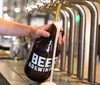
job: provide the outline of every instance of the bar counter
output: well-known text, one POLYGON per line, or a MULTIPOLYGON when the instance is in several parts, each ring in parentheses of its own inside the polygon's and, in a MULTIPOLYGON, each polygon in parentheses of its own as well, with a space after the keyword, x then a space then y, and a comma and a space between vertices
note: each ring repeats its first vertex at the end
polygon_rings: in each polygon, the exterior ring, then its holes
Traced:
MULTIPOLYGON (((24 72, 24 67, 26 60, 18 60, 20 61, 14 60, 0 60, 0 71, 2 74, 7 80, 11 85, 40 85, 40 84, 30 80, 30 79, 27 78, 24 72)), ((77 78, 73 77, 68 77, 66 73, 62 72, 63 73, 56 71, 55 70, 54 75, 53 81, 58 85, 90 85, 88 82, 84 81, 79 81, 77 78)))
MULTIPOLYGON (((24 66, 26 62, 26 59, 22 60, 14 60, 8 59, 8 55, 9 56, 7 52, 3 51, 0 50, 0 72, 3 76, 10 84, 11 85, 40 85, 40 84, 31 80, 27 78, 24 72, 24 66)), ((67 72, 62 72, 55 70, 54 72, 53 81, 58 85, 90 85, 89 82, 88 83, 86 79, 82 80, 83 81, 78 80, 76 76, 70 76, 72 77, 67 76, 67 72)), ((96 76, 97 74, 96 78, 96 82, 99 82, 95 85, 100 85, 100 60, 97 64, 97 69, 96 76)), ((85 67, 88 65, 85 65, 84 74, 85 78, 87 75, 87 71, 88 67, 85 67)), ((1 82, 0 80, 0 85, 7 85, 5 84, 1 84, 2 79, 0 77, 1 82)), ((76 59, 75 62, 73 63, 76 63, 76 59)), ((73 68, 76 69, 76 67, 73 68)), ((47 82, 49 80, 48 78, 47 82)))

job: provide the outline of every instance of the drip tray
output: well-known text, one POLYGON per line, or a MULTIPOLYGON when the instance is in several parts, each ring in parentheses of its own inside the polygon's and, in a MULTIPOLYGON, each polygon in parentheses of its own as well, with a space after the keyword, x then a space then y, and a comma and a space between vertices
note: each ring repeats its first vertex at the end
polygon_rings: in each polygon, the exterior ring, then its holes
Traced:
POLYGON ((9 83, 1 73, 0 74, 0 85, 11 85, 9 83))

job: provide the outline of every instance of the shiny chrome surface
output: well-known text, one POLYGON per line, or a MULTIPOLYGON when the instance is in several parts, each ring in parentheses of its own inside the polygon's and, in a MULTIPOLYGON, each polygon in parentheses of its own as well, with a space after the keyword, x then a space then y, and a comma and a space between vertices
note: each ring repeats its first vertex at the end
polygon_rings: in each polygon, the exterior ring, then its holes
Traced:
POLYGON ((62 16, 63 24, 64 32, 64 36, 66 36, 66 40, 62 47, 61 54, 61 58, 60 69, 61 71, 65 71, 67 69, 65 68, 66 66, 67 58, 66 60, 67 48, 68 48, 67 45, 67 40, 68 26, 68 15, 67 17, 65 11, 61 10, 60 13, 62 16))
POLYGON ((65 8, 68 13, 69 13, 70 17, 70 23, 71 25, 69 31, 69 42, 68 55, 68 62, 67 71, 69 76, 71 76, 73 72, 74 56, 74 41, 75 37, 74 39, 75 35, 74 37, 75 27, 75 15, 73 9, 72 9, 68 7, 65 8))
POLYGON ((91 13, 92 20, 91 21, 91 28, 90 41, 90 49, 89 60, 89 64, 88 77, 88 81, 92 83, 90 84, 94 84, 95 83, 96 73, 96 62, 97 50, 97 46, 98 38, 97 40, 98 32, 98 11, 95 5, 92 1, 86 1, 86 6, 90 9, 91 13))
POLYGON ((77 66, 78 64, 77 69, 77 77, 80 79, 84 78, 83 77, 84 68, 84 64, 85 50, 85 36, 86 22, 86 15, 84 10, 82 6, 77 4, 73 6, 78 10, 78 11, 81 18, 81 21, 79 27, 79 35, 78 48, 78 59, 77 66))

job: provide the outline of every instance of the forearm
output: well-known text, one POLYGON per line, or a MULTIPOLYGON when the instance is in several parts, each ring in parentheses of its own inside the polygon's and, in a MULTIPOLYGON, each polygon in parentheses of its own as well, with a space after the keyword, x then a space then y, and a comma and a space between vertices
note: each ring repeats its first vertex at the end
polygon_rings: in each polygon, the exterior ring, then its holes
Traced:
POLYGON ((29 36, 30 32, 35 29, 32 28, 32 27, 25 25, 23 25, 18 23, 7 21, 3 19, 0 18, 0 35, 4 35, 15 36, 29 36))

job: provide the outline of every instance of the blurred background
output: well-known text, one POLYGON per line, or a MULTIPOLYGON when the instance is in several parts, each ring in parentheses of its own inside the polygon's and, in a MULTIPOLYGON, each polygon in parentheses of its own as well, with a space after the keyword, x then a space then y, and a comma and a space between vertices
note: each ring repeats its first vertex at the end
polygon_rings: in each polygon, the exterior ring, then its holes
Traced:
MULTIPOLYGON (((79 74, 78 71, 81 68, 77 66, 82 64, 77 63, 79 62, 81 63, 78 58, 80 57, 78 54, 80 50, 78 49, 80 41, 79 40, 79 33, 80 35, 85 31, 80 32, 78 31, 82 29, 82 25, 80 28, 81 21, 83 23, 82 18, 76 9, 68 7, 69 8, 74 11, 75 17, 75 23, 74 21, 75 26, 73 28, 76 30, 72 33, 76 33, 74 35, 74 42, 72 46, 73 46, 73 56, 71 57, 74 57, 73 62, 72 62, 68 64, 68 58, 70 58, 69 54, 68 56, 69 46, 69 41, 71 40, 69 36, 69 34, 71 34, 70 30, 72 25, 72 21, 71 23, 72 18, 70 16, 71 14, 64 10, 62 11, 66 13, 66 15, 67 19, 65 20, 64 14, 62 13, 59 14, 59 20, 62 20, 63 26, 66 30, 67 27, 67 31, 64 31, 67 37, 66 41, 65 46, 63 44, 63 48, 61 54, 57 63, 55 71, 56 71, 62 74, 60 75, 56 74, 55 79, 56 83, 57 81, 59 85, 66 85, 67 83, 68 82, 73 84, 67 84, 70 85, 91 85, 87 83, 89 82, 85 82, 83 81, 88 79, 88 71, 90 74, 89 70, 92 66, 89 68, 89 62, 93 61, 91 60, 88 59, 92 57, 90 55, 89 57, 90 51, 92 49, 89 49, 90 43, 90 32, 93 25, 91 25, 91 22, 94 22, 93 14, 88 7, 84 4, 82 7, 84 8, 86 15, 86 25, 84 45, 85 48, 83 49, 85 50, 84 55, 84 63, 81 65, 84 65, 84 70, 82 67, 82 71, 84 71, 84 80, 82 81, 77 78, 76 75, 79 74), (67 74, 68 66, 72 65, 73 65, 73 74, 71 80, 69 82, 69 78, 66 76, 67 74), (63 54, 63 49, 65 49, 64 53, 63 54), (65 73, 66 74, 61 73, 64 71, 65 73), (74 81, 72 79, 73 79, 77 79, 74 81), (66 21, 67 23, 63 23, 66 21), (64 25, 66 24, 67 26, 64 25)), ((30 80, 25 76, 24 71, 24 67, 26 60, 28 57, 28 55, 32 42, 29 38, 25 37, 11 36, 0 36, 0 71, 11 83, 15 83, 14 82, 16 83, 11 85, 22 85, 22 81, 24 82, 28 82, 28 84, 24 84, 23 82, 23 85, 32 85, 33 82, 30 83, 30 80), (11 78, 11 79, 9 78, 10 76, 11 78), (17 79, 18 81, 15 80, 17 79), (19 79, 18 77, 19 75, 19 79)), ((53 4, 49 2, 52 1, 64 1, 62 0, 0 0, 0 18, 3 18, 9 21, 12 21, 28 25, 36 27, 36 26, 40 26, 46 24, 52 23, 54 19, 55 13, 55 11, 54 10, 52 14, 50 11, 52 11, 51 9, 47 10, 49 6, 54 7, 55 7, 54 2, 53 4), (44 7, 45 11, 43 9, 42 12, 38 11, 39 7, 44 7), (49 3, 51 4, 47 6, 48 5, 44 3, 49 3)), ((98 44, 97 52, 96 59, 94 59, 92 60, 97 62, 94 63, 94 67, 96 65, 97 66, 96 70, 93 75, 93 76, 91 75, 90 79, 92 79, 92 77, 95 77, 94 74, 96 74, 96 80, 99 84, 96 85, 100 85, 100 72, 99 73, 100 67, 100 45, 98 44)), ((100 16, 100 1, 98 0, 89 0, 94 2, 98 11, 98 17, 99 15, 100 16), (98 3, 95 2, 97 1, 98 3)), ((65 1, 74 2, 80 1, 83 3, 82 1, 89 1, 87 0, 63 0, 65 1)), ((97 23, 99 26, 97 27, 100 28, 100 18, 100 17, 98 19, 99 24, 97 23)), ((99 40, 98 42, 99 44, 100 42, 100 33, 99 34, 98 36, 99 40)), ((94 72, 94 68, 92 69, 94 72)), ((64 5, 66 4, 64 3, 63 3, 64 5)), ((76 4, 73 5, 76 6, 76 4)), ((100 29, 99 30, 99 32, 100 32, 100 29)))
MULTIPOLYGON (((25 10, 26 4, 27 1, 25 0, 1 0, 0 3, 0 17, 5 19, 9 21, 12 21, 28 25, 33 26, 40 26, 48 23, 52 23, 53 17, 52 15, 46 13, 42 13, 38 12, 32 14, 26 11, 28 10, 25 10)), ((30 46, 30 40, 24 37, 10 36, 0 36, 0 58, 2 59, 6 58, 10 58, 10 57, 18 55, 18 57, 20 53, 19 51, 18 53, 19 49, 21 49, 21 50, 25 48, 22 47, 22 48, 18 48, 22 46, 19 45, 25 44, 24 45, 29 48, 30 46), (17 52, 14 52, 15 50, 13 49, 18 49, 18 50, 15 51, 17 52), (27 43, 29 44, 26 45, 26 43, 27 43), (4 54, 5 52, 5 56, 4 54)), ((27 51, 24 53, 29 52, 27 51)), ((25 50, 29 50, 27 49, 25 49, 25 50)))

